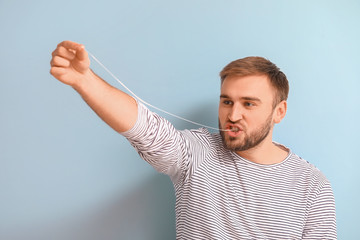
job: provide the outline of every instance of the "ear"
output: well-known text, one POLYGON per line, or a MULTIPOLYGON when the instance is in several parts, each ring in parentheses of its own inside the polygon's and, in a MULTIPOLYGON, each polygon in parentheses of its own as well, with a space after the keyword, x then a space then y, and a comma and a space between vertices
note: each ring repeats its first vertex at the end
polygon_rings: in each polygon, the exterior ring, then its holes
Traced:
POLYGON ((287 109, 287 103, 284 99, 284 101, 282 101, 275 107, 273 115, 273 120, 275 124, 276 122, 276 124, 281 122, 281 120, 285 117, 287 109))

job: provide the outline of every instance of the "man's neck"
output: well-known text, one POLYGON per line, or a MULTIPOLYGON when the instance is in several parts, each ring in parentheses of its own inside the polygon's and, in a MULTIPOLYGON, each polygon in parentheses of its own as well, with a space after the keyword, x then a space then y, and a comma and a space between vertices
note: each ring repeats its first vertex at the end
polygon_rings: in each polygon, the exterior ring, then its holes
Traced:
POLYGON ((255 163, 266 165, 269 165, 279 163, 286 159, 288 155, 288 150, 283 147, 277 145, 273 143, 271 139, 266 139, 258 145, 250 149, 243 151, 236 152, 239 156, 255 163))

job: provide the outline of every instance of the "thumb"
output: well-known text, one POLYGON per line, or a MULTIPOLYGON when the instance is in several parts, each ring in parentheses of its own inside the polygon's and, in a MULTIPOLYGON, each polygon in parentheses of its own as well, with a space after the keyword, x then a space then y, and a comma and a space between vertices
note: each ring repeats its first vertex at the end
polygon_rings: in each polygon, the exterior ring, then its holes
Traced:
POLYGON ((81 61, 89 59, 88 58, 88 54, 86 50, 85 51, 85 47, 84 45, 80 45, 76 50, 76 58, 81 61))

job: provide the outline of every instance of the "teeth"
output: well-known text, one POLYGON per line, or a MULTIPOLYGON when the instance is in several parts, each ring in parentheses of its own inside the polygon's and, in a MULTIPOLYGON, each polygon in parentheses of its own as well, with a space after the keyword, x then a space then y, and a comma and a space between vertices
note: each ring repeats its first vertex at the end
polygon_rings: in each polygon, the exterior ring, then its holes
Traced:
POLYGON ((233 127, 232 126, 231 131, 235 132, 239 131, 239 128, 237 127, 233 127))

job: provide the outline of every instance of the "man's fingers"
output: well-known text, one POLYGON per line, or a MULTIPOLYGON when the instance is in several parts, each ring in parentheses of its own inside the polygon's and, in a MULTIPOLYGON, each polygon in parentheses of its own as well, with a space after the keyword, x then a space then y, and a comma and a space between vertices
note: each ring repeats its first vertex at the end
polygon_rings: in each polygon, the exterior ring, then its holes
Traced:
POLYGON ((84 45, 75 42, 69 41, 64 41, 59 44, 58 45, 59 48, 60 46, 64 47, 69 50, 71 49, 76 51, 84 45))
POLYGON ((73 52, 80 61, 85 60, 88 58, 88 55, 85 49, 84 45, 75 42, 69 41, 62 41, 58 46, 58 48, 63 47, 67 49, 68 51, 73 52))
POLYGON ((53 52, 52 55, 53 57, 58 56, 71 60, 75 58, 75 55, 73 51, 69 51, 69 50, 62 46, 57 47, 53 52))
POLYGON ((74 42, 68 41, 64 41, 59 44, 52 54, 52 58, 50 62, 51 68, 50 73, 56 78, 62 82, 70 85, 75 84, 74 76, 82 76, 85 72, 89 70, 89 66, 90 62, 89 58, 84 46, 80 44, 74 42))
POLYGON ((51 67, 50 72, 50 74, 54 76, 56 78, 58 78, 66 73, 66 70, 64 68, 60 67, 51 67))
POLYGON ((51 61, 50 63, 52 67, 69 67, 70 65, 70 61, 66 59, 59 56, 54 56, 51 61))

